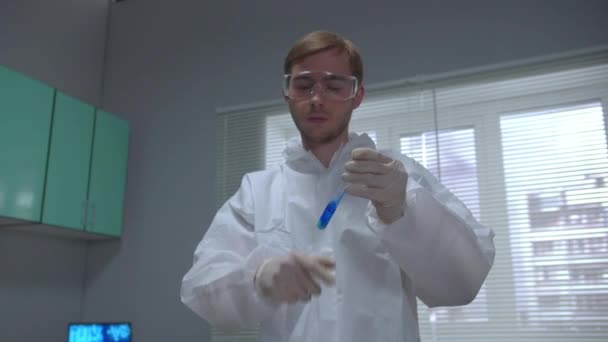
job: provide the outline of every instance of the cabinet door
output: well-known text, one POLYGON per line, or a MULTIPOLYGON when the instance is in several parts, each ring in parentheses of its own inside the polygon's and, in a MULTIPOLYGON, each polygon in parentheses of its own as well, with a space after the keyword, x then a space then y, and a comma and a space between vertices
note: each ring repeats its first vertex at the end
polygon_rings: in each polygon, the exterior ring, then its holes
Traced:
POLYGON ((0 216, 39 222, 41 218, 41 211, 51 120, 54 89, 0 66, 0 216))
POLYGON ((85 215, 89 176, 90 158, 93 134, 94 107, 61 93, 57 92, 55 102, 50 143, 48 167, 42 218, 42 223, 80 230, 84 229, 86 219, 85 215))
POLYGON ((113 236, 120 236, 123 217, 124 196, 126 179, 129 127, 127 122, 113 115, 98 109, 96 113, 92 159, 90 177, 89 200, 90 205, 88 221, 86 231, 113 236))

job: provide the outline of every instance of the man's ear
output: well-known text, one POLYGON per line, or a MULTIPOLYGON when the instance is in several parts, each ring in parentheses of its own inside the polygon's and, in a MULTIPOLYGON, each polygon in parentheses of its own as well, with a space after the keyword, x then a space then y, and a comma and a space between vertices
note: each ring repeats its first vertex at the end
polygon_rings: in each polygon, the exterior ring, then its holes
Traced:
POLYGON ((286 103, 287 101, 288 103, 289 99, 285 94, 282 88, 281 90, 281 95, 286 103))
POLYGON ((362 101, 364 96, 365 91, 364 86, 362 83, 358 88, 354 98, 353 99, 353 109, 354 109, 358 108, 362 101))

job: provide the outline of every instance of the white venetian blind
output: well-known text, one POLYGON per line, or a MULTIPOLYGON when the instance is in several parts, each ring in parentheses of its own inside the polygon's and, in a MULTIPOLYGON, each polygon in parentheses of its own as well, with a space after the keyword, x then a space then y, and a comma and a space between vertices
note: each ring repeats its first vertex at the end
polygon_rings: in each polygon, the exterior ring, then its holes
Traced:
MULTIPOLYGON (((475 300, 468 306, 430 309, 419 301, 421 341, 608 341, 608 163, 606 109, 608 102, 608 55, 604 52, 579 56, 474 72, 462 73, 458 76, 437 78, 368 92, 362 106, 353 113, 351 131, 368 133, 381 149, 388 149, 408 155, 423 164, 466 204, 476 218, 495 231, 496 260, 488 278, 475 300)), ((218 169, 220 196, 222 202, 236 189, 244 172, 267 167, 281 161, 281 153, 287 140, 298 133, 282 104, 244 111, 234 111, 220 115, 222 135, 218 169)), ((232 333, 213 331, 213 342, 254 341, 255 331, 232 333)))

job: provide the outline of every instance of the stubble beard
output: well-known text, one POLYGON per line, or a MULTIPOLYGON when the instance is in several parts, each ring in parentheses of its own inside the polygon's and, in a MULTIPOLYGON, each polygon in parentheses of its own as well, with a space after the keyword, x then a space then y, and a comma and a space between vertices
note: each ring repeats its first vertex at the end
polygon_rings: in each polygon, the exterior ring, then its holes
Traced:
MULTIPOLYGON (((308 131, 306 127, 302 127, 299 120, 294 120, 297 128, 300 133, 302 140, 304 146, 308 146, 310 148, 330 143, 334 141, 340 137, 343 133, 348 131, 349 122, 352 114, 352 110, 342 114, 339 116, 342 118, 335 129, 333 129, 321 135, 316 135, 309 131, 315 129, 314 127, 312 128, 308 127, 308 131)), ((292 113, 292 119, 294 116, 292 113)))

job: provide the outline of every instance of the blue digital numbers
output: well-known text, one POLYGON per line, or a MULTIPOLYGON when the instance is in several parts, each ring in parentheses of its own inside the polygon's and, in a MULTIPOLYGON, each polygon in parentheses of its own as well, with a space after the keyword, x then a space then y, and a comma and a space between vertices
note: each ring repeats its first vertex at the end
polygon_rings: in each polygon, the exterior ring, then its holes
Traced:
POLYGON ((109 338, 109 341, 116 342, 126 341, 130 341, 131 332, 130 328, 128 324, 117 324, 111 325, 106 329, 106 334, 109 338))
POLYGON ((113 324, 88 324, 72 324, 69 328, 69 342, 131 342, 131 330, 130 325, 125 323, 113 324))

